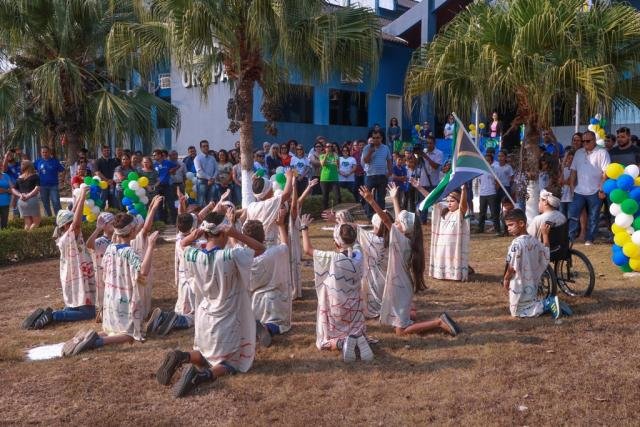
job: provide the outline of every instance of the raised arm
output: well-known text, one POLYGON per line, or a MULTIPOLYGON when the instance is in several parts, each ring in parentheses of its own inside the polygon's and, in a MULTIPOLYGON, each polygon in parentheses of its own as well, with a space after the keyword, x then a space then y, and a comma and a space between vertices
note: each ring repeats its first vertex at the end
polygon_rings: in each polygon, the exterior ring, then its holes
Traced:
POLYGON ((398 192, 398 188, 395 183, 391 182, 387 187, 387 189, 392 200, 394 208, 394 213, 396 218, 398 217, 401 211, 400 203, 397 196, 398 192))
POLYGON ((312 191, 313 187, 317 185, 319 181, 316 177, 315 179, 310 180, 306 188, 300 196, 299 195, 298 202, 298 212, 301 212, 304 201, 312 191))
POLYGON ((285 174, 286 178, 286 182, 283 190, 282 197, 282 202, 284 202, 289 201, 291 197, 294 178, 294 173, 293 169, 288 169, 285 174))
MULTIPOLYGON (((287 224, 285 223, 286 215, 286 209, 281 205, 276 223, 278 227, 279 235, 281 244, 289 244, 287 229, 287 224)), ((295 189, 294 192, 295 194, 295 189)))
POLYGON ((429 194, 429 193, 425 188, 421 186, 419 180, 416 178, 411 178, 410 180, 410 184, 419 192, 426 198, 429 194))
POLYGON ((153 253, 159 233, 157 230, 149 235, 148 240, 147 246, 141 266, 140 275, 144 277, 148 276, 151 268, 151 262, 153 253))
POLYGON ((459 204, 459 208, 461 212, 461 213, 464 217, 466 215, 468 210, 467 193, 466 187, 467 186, 463 185, 461 191, 461 199, 459 204))
POLYGON ((179 186, 176 189, 177 197, 179 202, 178 207, 178 212, 177 210, 178 215, 183 214, 181 213, 186 213, 188 205, 188 199, 182 192, 179 186))
POLYGON ((290 213, 291 217, 295 220, 298 216, 299 211, 298 206, 298 198, 297 185, 293 185, 292 188, 292 192, 290 213))
POLYGON ((150 233, 153 226, 154 218, 156 212, 160 206, 164 199, 161 195, 156 195, 152 200, 149 207, 147 215, 143 227, 141 231, 144 235, 148 235, 150 233))
POLYGON ((302 239, 303 253, 309 256, 313 256, 314 249, 311 242, 309 235, 309 226, 312 221, 310 214, 306 214, 301 216, 300 223, 300 230, 302 234, 302 239))
POLYGON ((82 220, 83 212, 83 208, 86 198, 87 194, 89 193, 90 187, 85 187, 81 193, 80 191, 80 195, 74 206, 74 214, 72 223, 71 227, 76 235, 81 231, 82 220))
POLYGON ((265 245, 250 237, 240 232, 234 227, 230 225, 227 225, 224 231, 228 237, 245 244, 245 245, 254 250, 256 256, 263 254, 266 249, 265 245))
POLYGON ((360 186, 359 192, 361 196, 372 208, 376 214, 378 214, 382 221, 388 229, 391 229, 392 223, 388 216, 384 212, 382 208, 378 205, 374 199, 373 194, 366 186, 360 186))

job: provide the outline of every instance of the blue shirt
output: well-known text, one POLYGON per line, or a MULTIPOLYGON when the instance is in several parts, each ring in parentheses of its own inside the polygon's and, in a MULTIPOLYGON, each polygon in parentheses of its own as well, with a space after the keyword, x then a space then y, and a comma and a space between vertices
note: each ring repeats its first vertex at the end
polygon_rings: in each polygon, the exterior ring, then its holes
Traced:
POLYGON ((8 165, 6 173, 11 177, 13 181, 17 180, 21 172, 21 169, 20 162, 16 162, 8 165))
POLYGON ((194 160, 194 164, 196 169, 197 177, 199 179, 207 180, 216 178, 217 172, 217 162, 213 156, 206 155, 203 153, 199 153, 194 160))
MULTIPOLYGON (((406 167, 407 166, 400 166, 394 165, 393 168, 393 175, 401 177, 404 176, 405 178, 408 174, 408 171, 406 167)), ((395 182, 399 189, 403 191, 408 191, 409 183, 408 181, 402 182, 397 181, 395 182)))
MULTIPOLYGON (((388 161, 391 161, 391 154, 389 148, 385 145, 381 144, 375 151, 372 156, 368 163, 367 176, 382 175, 386 175, 388 172, 388 161)), ((371 149, 371 144, 367 144, 364 148, 362 154, 361 159, 362 163, 366 157, 371 149)))
POLYGON ((64 171, 64 168, 60 162, 55 158, 51 157, 47 160, 41 159, 36 160, 35 167, 38 173, 40 180, 40 185, 46 187, 54 186, 58 186, 58 174, 64 171))
MULTIPOLYGON (((548 153, 552 155, 556 153, 556 146, 552 143, 550 144, 543 144, 543 150, 548 153)), ((565 150, 562 144, 558 143, 557 145, 559 149, 559 157, 562 158, 564 157, 565 150)))
MULTIPOLYGON (((12 187, 13 181, 9 174, 0 172, 0 189, 8 190, 12 187)), ((0 195, 0 206, 9 206, 11 198, 11 193, 2 192, 0 195)))
POLYGON ((196 174, 196 168, 194 163, 194 159, 189 156, 186 156, 183 160, 183 162, 186 168, 187 172, 191 172, 195 174, 196 174))
POLYGON ((171 169, 177 166, 169 160, 166 159, 161 162, 154 162, 154 168, 158 173, 158 183, 162 185, 170 185, 170 169, 171 169))

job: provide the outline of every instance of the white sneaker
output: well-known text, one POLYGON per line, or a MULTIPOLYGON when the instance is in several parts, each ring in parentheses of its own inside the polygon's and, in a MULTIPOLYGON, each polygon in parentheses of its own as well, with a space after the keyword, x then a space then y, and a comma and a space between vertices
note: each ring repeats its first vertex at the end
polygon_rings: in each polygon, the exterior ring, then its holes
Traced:
POLYGON ((356 346, 358 347, 360 355, 361 360, 366 361, 371 361, 374 359, 374 355, 366 337, 362 335, 357 338, 356 342, 356 346))
POLYGON ((344 362, 354 362, 356 359, 355 349, 357 342, 357 338, 350 335, 344 340, 343 344, 342 353, 344 362))

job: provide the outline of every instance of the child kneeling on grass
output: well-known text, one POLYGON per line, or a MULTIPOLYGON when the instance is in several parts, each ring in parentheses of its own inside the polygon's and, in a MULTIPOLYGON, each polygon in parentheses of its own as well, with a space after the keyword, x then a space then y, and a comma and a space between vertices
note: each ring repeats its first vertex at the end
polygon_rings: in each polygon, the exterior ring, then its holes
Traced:
POLYGON ((113 222, 114 236, 120 242, 110 244, 104 253, 102 261, 104 276, 103 332, 99 334, 92 330, 88 331, 79 331, 73 339, 66 342, 63 347, 63 356, 75 355, 83 351, 111 344, 130 343, 135 340, 142 341, 142 306, 143 291, 146 278, 150 271, 152 254, 158 235, 157 231, 150 234, 146 240, 146 247, 143 260, 139 256, 129 244, 135 238, 137 224, 133 216, 125 213, 116 214, 113 222))
POLYGON ((59 211, 56 217, 56 228, 54 234, 60 253, 60 275, 64 304, 64 309, 54 311, 50 308, 38 308, 23 321, 22 328, 27 329, 41 329, 54 322, 67 322, 87 320, 95 318, 96 278, 92 259, 84 243, 81 229, 83 205, 89 189, 85 188, 80 195, 73 212, 65 209, 59 211))
POLYGON ((209 213, 200 227, 207 241, 204 249, 187 248, 184 254, 187 268, 193 276, 196 294, 202 295, 202 299, 195 313, 195 327, 194 350, 187 352, 176 350, 167 353, 156 374, 157 381, 163 385, 169 385, 173 375, 182 364, 191 364, 183 370, 181 377, 174 387, 174 397, 182 397, 202 383, 210 382, 221 376, 249 371, 255 356, 256 334, 256 323, 251 307, 248 289, 252 262, 255 255, 260 256, 265 250, 265 246, 252 238, 244 235, 225 222, 225 216, 219 213, 209 213), (247 246, 224 249, 230 237, 247 246))
POLYGON ((541 229, 542 242, 527 233, 527 221, 526 214, 520 209, 513 209, 505 214, 505 220, 509 234, 515 237, 508 250, 506 261, 506 269, 503 280, 503 285, 509 296, 509 307, 512 317, 536 317, 544 313, 551 312, 554 319, 558 319, 562 313, 570 314, 571 310, 565 304, 560 302, 556 294, 542 299, 537 295, 542 276, 548 266, 550 257, 549 246, 549 238, 550 224, 542 224, 541 229))

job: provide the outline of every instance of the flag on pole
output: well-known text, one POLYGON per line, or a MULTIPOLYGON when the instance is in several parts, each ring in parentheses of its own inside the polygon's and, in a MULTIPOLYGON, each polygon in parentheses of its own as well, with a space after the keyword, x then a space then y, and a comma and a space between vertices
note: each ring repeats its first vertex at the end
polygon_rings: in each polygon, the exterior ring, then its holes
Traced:
POLYGON ((421 203, 418 208, 422 211, 427 209, 467 182, 486 172, 495 175, 493 169, 486 161, 473 142, 471 138, 464 128, 458 117, 454 114, 456 122, 454 133, 455 137, 452 143, 452 154, 451 167, 450 171, 445 174, 438 185, 421 203))

